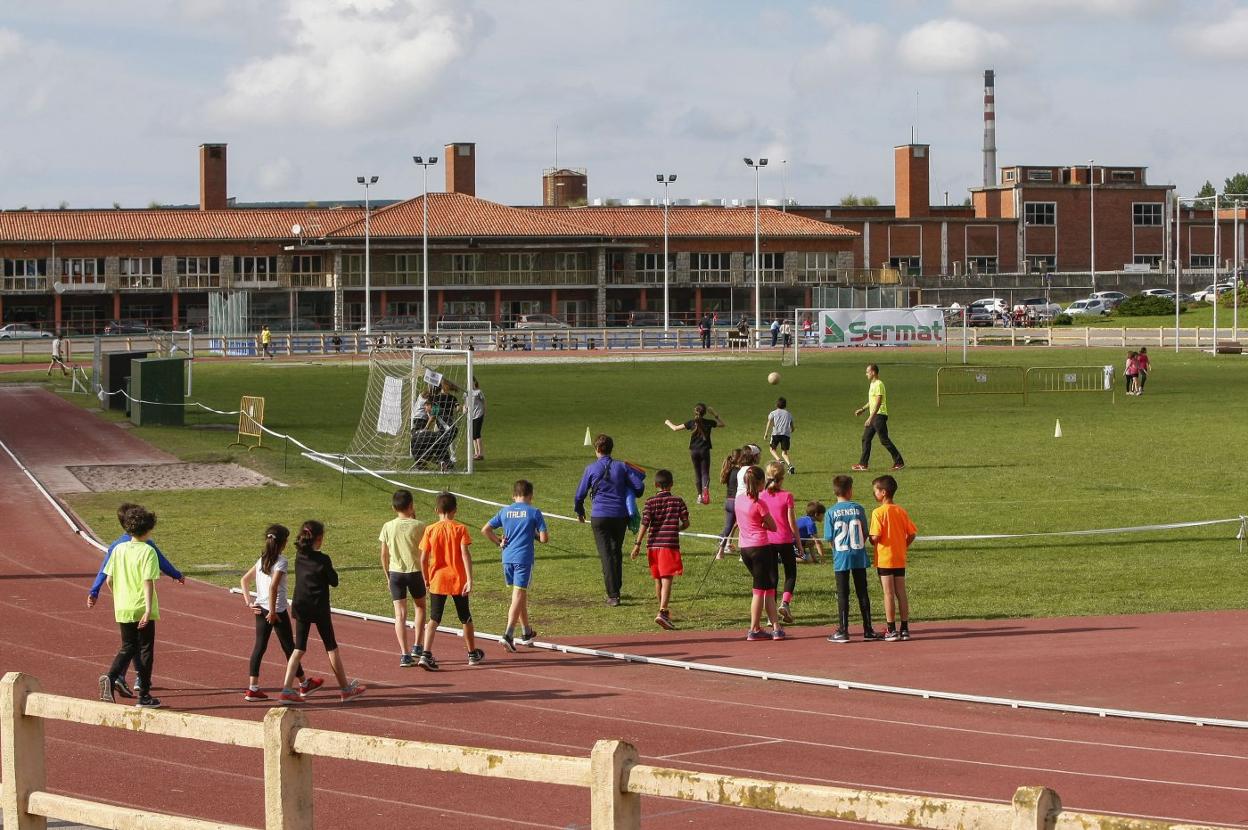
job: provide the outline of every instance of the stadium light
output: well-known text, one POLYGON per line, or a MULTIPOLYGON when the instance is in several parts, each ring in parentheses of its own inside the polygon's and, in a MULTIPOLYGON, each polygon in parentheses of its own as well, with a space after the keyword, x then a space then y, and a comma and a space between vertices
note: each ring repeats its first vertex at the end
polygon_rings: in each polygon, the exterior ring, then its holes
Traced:
POLYGON ((426 347, 428 344, 429 330, 429 293, 428 258, 428 168, 436 164, 438 160, 436 156, 423 157, 415 154, 412 161, 423 168, 422 217, 422 301, 423 331, 426 347))
POLYGON ((761 306, 761 273, 759 213, 759 168, 766 166, 769 161, 765 158, 760 158, 756 165, 750 157, 745 157, 744 161, 747 166, 753 168, 755 181, 754 218, 754 268, 755 284, 754 288, 755 338, 757 338, 762 329, 761 306))
POLYGON ((669 331, 669 205, 668 190, 670 183, 676 182, 677 174, 656 174, 656 180, 664 185, 663 218, 663 328, 665 333, 669 331))
POLYGON ((364 331, 367 336, 371 334, 371 246, 370 223, 370 187, 379 181, 379 176, 374 175, 367 177, 358 175, 356 181, 365 188, 365 282, 364 286, 365 294, 365 310, 364 331))
POLYGON ((1090 267, 1091 289, 1092 293, 1096 293, 1095 234, 1095 197, 1094 160, 1089 160, 1089 174, 1090 214, 1090 267))

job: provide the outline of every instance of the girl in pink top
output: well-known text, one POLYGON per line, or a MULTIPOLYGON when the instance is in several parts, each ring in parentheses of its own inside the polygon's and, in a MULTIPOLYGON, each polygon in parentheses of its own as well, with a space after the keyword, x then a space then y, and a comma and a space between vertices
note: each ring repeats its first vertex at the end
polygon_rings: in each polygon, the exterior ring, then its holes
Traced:
POLYGON ((793 624, 790 604, 794 593, 797 574, 797 562, 794 542, 798 537, 793 494, 782 489, 786 470, 785 465, 774 461, 766 467, 766 488, 758 497, 766 505, 777 526, 775 530, 768 533, 768 541, 784 569, 784 583, 782 599, 777 612, 780 618, 786 624, 793 624))
POLYGON ((742 480, 746 490, 735 498, 734 508, 739 532, 740 557, 753 578, 750 625, 746 640, 783 639, 785 634, 779 624, 775 602, 775 593, 778 576, 776 555, 769 542, 768 533, 776 530, 777 525, 764 502, 760 498, 765 478, 764 471, 759 466, 749 466, 745 471, 742 480), (772 629, 770 634, 760 629, 761 616, 765 609, 772 629))

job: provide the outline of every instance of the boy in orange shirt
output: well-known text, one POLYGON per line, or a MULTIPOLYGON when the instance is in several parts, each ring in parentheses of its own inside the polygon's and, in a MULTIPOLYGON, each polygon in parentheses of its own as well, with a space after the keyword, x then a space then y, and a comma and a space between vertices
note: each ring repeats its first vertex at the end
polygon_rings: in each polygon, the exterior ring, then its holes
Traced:
POLYGON ((905 581, 905 573, 907 549, 916 537, 917 529, 904 509, 892 502, 898 487, 896 479, 890 475, 883 475, 873 480, 874 497, 880 505, 871 513, 869 537, 875 548, 875 564, 882 582, 887 630, 884 641, 910 640, 908 622, 909 612, 905 581), (897 611, 901 618, 899 632, 895 620, 897 611))
POLYGON ((434 636, 441 621, 447 598, 452 600, 462 625, 469 665, 479 665, 484 659, 484 652, 475 647, 474 629, 469 606, 469 597, 472 587, 472 563, 469 548, 471 540, 466 526, 456 521, 457 499, 452 493, 444 492, 436 496, 435 509, 439 520, 426 528, 420 543, 420 567, 425 577, 429 591, 428 615, 423 638, 423 651, 418 663, 424 669, 434 671, 439 668, 431 649, 434 636))

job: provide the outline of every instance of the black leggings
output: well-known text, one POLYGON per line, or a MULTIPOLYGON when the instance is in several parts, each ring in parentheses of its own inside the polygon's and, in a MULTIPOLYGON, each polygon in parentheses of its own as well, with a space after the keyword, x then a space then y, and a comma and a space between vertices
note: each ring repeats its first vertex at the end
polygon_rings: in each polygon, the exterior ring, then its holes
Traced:
POLYGON ((724 527, 721 533, 722 538, 721 543, 721 547, 726 549, 728 542, 728 538, 736 526, 735 505, 735 498, 726 498, 724 503, 725 517, 724 527))
POLYGON ((753 577, 753 589, 774 592, 776 588, 778 579, 777 557, 772 546, 765 545, 758 547, 741 549, 740 554, 745 566, 753 577))
POLYGON ((311 628, 315 626, 327 652, 336 650, 338 646, 334 633, 331 610, 326 609, 310 609, 306 611, 296 610, 296 617, 294 629, 294 648, 301 651, 306 651, 311 628))
POLYGON ((695 495, 700 495, 702 491, 710 487, 710 477, 711 459, 710 450, 696 450, 690 449, 690 456, 694 471, 695 489, 695 495))
POLYGON ((783 566, 784 574, 783 593, 792 594, 795 590, 797 575, 797 562, 794 544, 790 542, 788 543, 771 545, 775 554, 783 566))
MULTIPOLYGON (((280 647, 288 660, 294 648, 292 626, 288 611, 277 613, 277 622, 270 624, 267 620, 267 611, 260 609, 261 613, 255 615, 255 640, 249 666, 249 676, 259 677, 261 664, 269 643, 271 634, 276 634, 280 647)), ((305 675, 301 664, 297 671, 297 676, 301 678, 305 675)))
POLYGON ((852 572, 854 588, 863 622, 864 631, 872 630, 870 602, 865 568, 854 568, 850 570, 841 570, 835 571, 837 594, 838 618, 838 630, 847 631, 848 623, 849 581, 852 572))
POLYGON ((129 664, 134 660, 136 668, 136 687, 150 694, 156 624, 155 620, 151 620, 141 629, 136 622, 119 622, 122 644, 113 661, 107 675, 112 681, 123 677, 129 664))
MULTIPOLYGON (((448 595, 429 593, 429 599, 428 620, 436 626, 441 623, 443 616, 448 595)), ((469 597, 465 595, 449 595, 453 603, 460 622, 465 625, 472 622, 469 603, 469 597)))

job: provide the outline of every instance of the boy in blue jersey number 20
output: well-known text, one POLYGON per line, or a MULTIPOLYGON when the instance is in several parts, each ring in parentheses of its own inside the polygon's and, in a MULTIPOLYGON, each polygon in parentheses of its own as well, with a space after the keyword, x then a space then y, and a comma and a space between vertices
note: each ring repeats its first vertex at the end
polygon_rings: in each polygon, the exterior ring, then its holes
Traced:
POLYGON ((548 530, 542 512, 532 505, 533 487, 531 482, 521 479, 513 484, 513 504, 502 508, 482 529, 483 535, 502 549, 502 562, 505 581, 513 590, 506 626, 501 642, 508 651, 515 652, 515 628, 518 623, 521 627, 521 644, 531 645, 536 635, 528 617, 527 598, 535 556, 535 540, 546 544, 549 540, 548 530), (501 537, 495 532, 500 529, 502 533, 501 537))
POLYGON ((870 603, 866 574, 868 559, 866 547, 867 537, 867 515, 863 506, 853 500, 853 480, 851 476, 839 475, 832 480, 837 501, 825 514, 825 540, 832 546, 834 571, 837 589, 838 626, 835 632, 827 638, 830 643, 849 643, 848 620, 849 583, 852 576, 864 627, 864 640, 870 641, 882 639, 872 629, 870 603))

